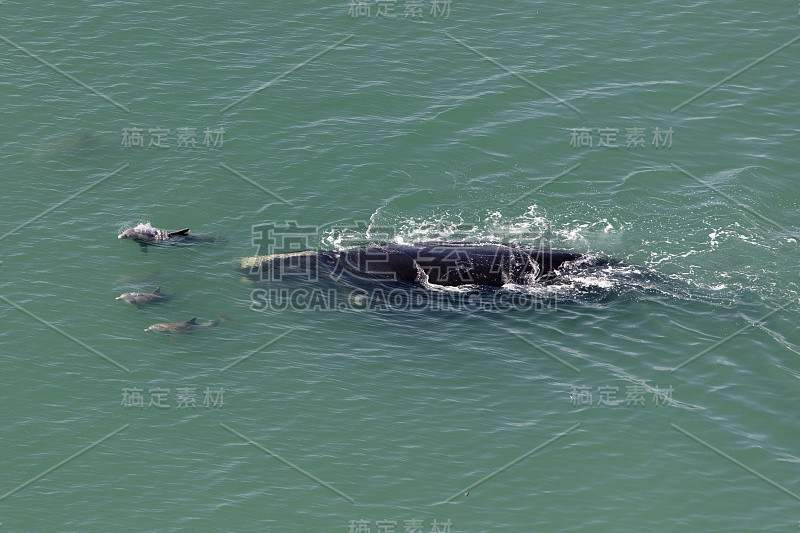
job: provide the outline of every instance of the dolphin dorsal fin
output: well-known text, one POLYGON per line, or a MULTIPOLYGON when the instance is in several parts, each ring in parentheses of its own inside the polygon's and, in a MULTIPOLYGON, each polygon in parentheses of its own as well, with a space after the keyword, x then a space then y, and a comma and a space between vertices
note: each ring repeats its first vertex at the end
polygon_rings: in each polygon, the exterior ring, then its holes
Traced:
POLYGON ((154 290, 152 294, 161 294, 160 286, 158 287, 154 290))
POLYGON ((181 236, 187 235, 189 231, 189 228, 184 228, 184 229, 173 231, 168 232, 168 237, 181 236))
POLYGON ((189 320, 185 322, 188 324, 196 324, 197 318, 196 316, 192 318, 189 320))

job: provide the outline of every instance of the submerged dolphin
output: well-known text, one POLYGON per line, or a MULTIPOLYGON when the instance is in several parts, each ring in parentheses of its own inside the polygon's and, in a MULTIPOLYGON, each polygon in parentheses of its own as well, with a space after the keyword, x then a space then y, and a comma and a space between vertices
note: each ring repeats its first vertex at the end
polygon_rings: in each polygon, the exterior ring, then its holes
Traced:
POLYGON ((170 297, 160 291, 160 286, 152 292, 140 292, 124 293, 115 299, 128 302, 139 307, 152 303, 164 301, 170 297))
POLYGON ((224 321, 229 321, 230 319, 222 315, 216 320, 197 323, 197 317, 194 317, 184 322, 177 322, 157 323, 150 326, 143 331, 149 332, 152 331, 173 334, 191 332, 200 329, 204 329, 213 327, 224 321))
POLYGON ((145 224, 139 224, 133 228, 126 229, 122 233, 118 235, 118 239, 130 239, 138 243, 143 251, 147 253, 147 245, 173 244, 187 242, 213 242, 217 239, 211 236, 195 234, 189 234, 189 228, 171 231, 156 228, 147 223, 145 224))
POLYGON ((449 286, 476 285, 499 287, 509 283, 521 285, 549 281, 557 277, 561 269, 573 265, 580 268, 602 267, 609 264, 609 260, 594 258, 571 252, 492 244, 431 242, 411 245, 389 243, 362 248, 356 248, 337 251, 308 251, 252 257, 242 260, 241 267, 245 273, 261 280, 275 280, 287 275, 308 274, 315 279, 319 271, 378 279, 449 286))

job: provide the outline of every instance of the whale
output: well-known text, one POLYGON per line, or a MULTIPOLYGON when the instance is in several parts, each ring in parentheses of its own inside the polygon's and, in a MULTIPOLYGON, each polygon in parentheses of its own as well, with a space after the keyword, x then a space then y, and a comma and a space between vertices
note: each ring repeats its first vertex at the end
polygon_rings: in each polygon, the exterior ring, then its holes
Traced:
POLYGON ((212 321, 198 322, 196 316, 184 322, 174 322, 156 323, 146 328, 144 332, 159 332, 169 334, 187 333, 201 329, 205 329, 216 326, 224 321, 229 321, 230 319, 221 314, 220 317, 212 321))
POLYGON ((290 276, 305 275, 314 280, 322 273, 414 284, 430 284, 450 287, 468 285, 499 287, 508 284, 526 285, 551 282, 567 269, 578 268, 582 269, 599 268, 609 264, 609 260, 572 252, 502 244, 434 242, 425 242, 414 244, 382 243, 365 247, 344 249, 336 251, 320 251, 310 250, 244 258, 240 262, 240 270, 249 277, 262 281, 276 281, 290 276))
POLYGON ((197 234, 191 234, 189 228, 185 228, 178 230, 166 230, 154 227, 148 223, 141 223, 134 227, 125 230, 118 235, 118 239, 129 239, 139 244, 142 251, 147 252, 147 245, 159 245, 185 243, 200 242, 215 242, 216 238, 212 236, 197 234))
POLYGON ((135 292, 123 293, 115 299, 124 301, 140 307, 153 303, 161 302, 170 299, 168 295, 161 292, 160 287, 157 287, 153 292, 135 292))

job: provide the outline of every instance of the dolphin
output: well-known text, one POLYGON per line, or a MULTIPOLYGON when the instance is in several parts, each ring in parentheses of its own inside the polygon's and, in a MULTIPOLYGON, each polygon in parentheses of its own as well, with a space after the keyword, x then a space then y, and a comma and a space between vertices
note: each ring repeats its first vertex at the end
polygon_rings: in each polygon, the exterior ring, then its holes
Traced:
POLYGON ((204 329, 216 326, 223 321, 230 321, 230 318, 220 315, 218 319, 198 323, 196 316, 184 322, 174 322, 156 323, 143 330, 147 332, 154 331, 168 334, 187 333, 200 329, 204 329))
POLYGON ((147 245, 152 245, 171 244, 193 242, 215 242, 216 238, 208 235, 190 234, 188 228, 172 231, 156 228, 148 223, 141 223, 133 228, 126 229, 118 235, 118 239, 130 239, 139 244, 143 252, 147 252, 147 245))
POLYGON ((527 247, 496 244, 432 242, 413 244, 384 243, 362 248, 354 248, 337 251, 305 251, 246 258, 241 261, 240 268, 246 274, 261 280, 274 280, 286 275, 308 274, 314 280, 320 271, 366 278, 420 284, 426 283, 444 286, 472 285, 498 287, 508 284, 521 284, 544 283, 554 280, 564 269, 601 267, 610 264, 609 260, 561 250, 544 250, 527 247))
POLYGON ((153 292, 140 292, 124 293, 115 299, 128 302, 139 307, 152 303, 162 302, 169 298, 169 296, 161 292, 160 287, 157 287, 153 292))

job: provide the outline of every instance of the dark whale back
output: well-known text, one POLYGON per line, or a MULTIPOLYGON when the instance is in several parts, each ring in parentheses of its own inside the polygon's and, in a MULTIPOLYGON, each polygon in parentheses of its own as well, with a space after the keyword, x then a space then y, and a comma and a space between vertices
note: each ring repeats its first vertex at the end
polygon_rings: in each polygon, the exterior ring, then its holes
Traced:
POLYGON ((339 274, 344 273, 352 276, 373 278, 414 283, 420 281, 420 271, 412 256, 397 250, 381 247, 347 249, 337 252, 323 252, 319 254, 329 268, 332 268, 334 273, 339 274))
POLYGON ((473 284, 491 286, 501 286, 507 283, 524 284, 552 277, 555 271, 566 262, 583 258, 580 254, 561 251, 550 251, 493 244, 441 243, 422 243, 417 245, 387 245, 387 249, 401 252, 413 259, 416 264, 425 274, 428 282, 446 286, 473 284))
POLYGON ((447 243, 436 242, 410 245, 389 243, 362 248, 354 248, 337 251, 301 252, 258 257, 248 261, 250 268, 247 273, 262 280, 278 281, 288 274, 310 275, 314 280, 321 269, 336 276, 344 274, 355 277, 413 283, 427 282, 435 285, 454 286, 471 284, 498 287, 508 283, 525 284, 552 279, 565 263, 585 259, 584 255, 556 250, 542 250, 493 244, 447 243))

